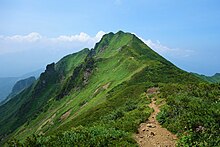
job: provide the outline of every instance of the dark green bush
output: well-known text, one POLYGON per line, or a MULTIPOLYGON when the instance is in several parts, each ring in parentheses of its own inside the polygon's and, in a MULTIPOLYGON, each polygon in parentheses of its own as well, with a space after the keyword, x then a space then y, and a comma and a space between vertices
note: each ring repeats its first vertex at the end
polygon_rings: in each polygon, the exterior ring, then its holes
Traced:
POLYGON ((55 135, 44 137, 46 136, 37 136, 33 135, 32 137, 28 137, 25 141, 24 143, 21 143, 16 140, 13 140, 8 143, 9 146, 25 146, 36 147, 40 147, 44 146, 49 147, 79 146, 97 146, 99 147, 123 145, 124 146, 136 146, 135 141, 130 138, 128 133, 125 132, 120 130, 117 130, 113 128, 106 128, 101 126, 85 127, 79 126, 79 127, 72 129, 74 130, 63 132, 65 133, 59 133, 55 135))
POLYGON ((220 146, 220 141, 219 137, 220 131, 220 98, 219 100, 220 92, 220 85, 207 84, 201 83, 203 84, 195 84, 185 85, 171 84, 165 85, 161 88, 161 92, 160 97, 166 98, 167 103, 161 110, 161 111, 157 117, 158 121, 165 127, 171 131, 179 134, 180 138, 178 145, 181 146, 220 146))

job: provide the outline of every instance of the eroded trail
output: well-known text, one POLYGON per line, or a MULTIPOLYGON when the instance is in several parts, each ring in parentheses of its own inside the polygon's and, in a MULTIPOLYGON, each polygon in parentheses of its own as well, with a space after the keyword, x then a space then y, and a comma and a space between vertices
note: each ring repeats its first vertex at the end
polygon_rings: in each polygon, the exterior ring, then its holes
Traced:
POLYGON ((175 147, 177 137, 166 129, 162 127, 156 119, 156 116, 160 111, 159 107, 155 104, 156 102, 153 97, 151 104, 150 102, 149 107, 153 108, 154 110, 154 111, 151 115, 146 123, 142 123, 139 128, 138 130, 138 134, 135 135, 135 139, 139 145, 139 146, 144 147, 175 147))

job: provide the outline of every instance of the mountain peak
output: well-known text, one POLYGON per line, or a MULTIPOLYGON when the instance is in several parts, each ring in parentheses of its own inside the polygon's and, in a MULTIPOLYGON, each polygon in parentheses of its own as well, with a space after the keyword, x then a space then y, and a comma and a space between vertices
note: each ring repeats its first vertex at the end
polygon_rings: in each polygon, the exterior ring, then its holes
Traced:
POLYGON ((110 32, 110 33, 104 35, 101 40, 97 43, 96 42, 95 48, 94 48, 98 56, 107 57, 109 57, 115 54, 118 50, 124 46, 129 45, 134 37, 134 35, 130 33, 126 33, 122 31, 118 31, 117 33, 110 32))
POLYGON ((121 30, 120 30, 115 34, 124 34, 126 32, 124 32, 121 30))
POLYGON ((133 35, 131 33, 125 32, 121 30, 120 30, 116 33, 114 34, 117 35, 133 35))
POLYGON ((138 58, 144 62, 146 61, 144 60, 153 60, 165 63, 170 65, 172 64, 154 51, 148 46, 139 38, 135 35, 134 34, 121 31, 116 32, 118 33, 113 33, 111 32, 103 36, 101 40, 96 44, 94 49, 96 53, 96 57, 97 56, 101 58, 107 58, 111 57, 115 55, 120 51, 121 56, 123 52, 128 55, 129 53, 129 57, 133 58, 134 57, 138 58))
POLYGON ((122 30, 117 31, 119 32, 113 33, 115 32, 110 32, 104 35, 104 36, 108 36, 111 35, 109 36, 116 35, 133 35, 131 33, 122 31, 122 30))

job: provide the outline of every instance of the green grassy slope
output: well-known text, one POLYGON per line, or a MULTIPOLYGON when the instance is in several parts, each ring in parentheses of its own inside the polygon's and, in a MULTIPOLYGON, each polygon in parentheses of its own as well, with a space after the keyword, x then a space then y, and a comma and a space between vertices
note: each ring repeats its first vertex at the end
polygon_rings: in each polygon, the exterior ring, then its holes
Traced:
MULTIPOLYGON (((48 105, 47 101, 55 96, 56 96, 56 92, 62 84, 62 80, 57 71, 59 70, 55 70, 54 64, 50 64, 49 66, 48 64, 46 71, 42 73, 38 81, 29 88, 25 90, 20 94, 16 96, 4 105, 0 107, 0 126, 1 130, 0 135, 2 137, 6 136, 12 132, 17 128, 23 124, 23 123, 28 122, 35 118, 40 113, 47 110, 48 105)), ((74 69, 74 65, 75 67, 83 61, 87 54, 88 50, 84 50, 76 54, 70 55, 64 58, 68 61, 69 61, 68 58, 75 58, 78 60, 75 62, 71 63, 74 69)), ((60 62, 56 65, 59 66, 60 62)))
POLYGON ((152 110, 147 106, 150 100, 146 100, 145 92, 148 88, 162 83, 166 84, 171 83, 197 83, 203 81, 198 78, 176 67, 171 63, 156 53, 146 45, 142 41, 132 34, 119 31, 117 34, 111 33, 104 35, 100 42, 91 50, 86 49, 78 53, 66 57, 62 59, 56 64, 47 65, 47 70, 42 74, 37 83, 2 107, 0 107, 0 117, 4 118, 0 123, 1 135, 12 132, 11 136, 23 141, 32 134, 44 135, 40 137, 33 137, 26 140, 26 144, 34 143, 40 145, 44 144, 49 145, 51 141, 56 145, 63 145, 55 141, 60 139, 60 143, 65 143, 65 134, 71 138, 68 143, 82 144, 91 143, 103 145, 125 145, 132 146, 136 144, 130 135, 136 131, 139 124, 147 119, 152 110), (86 135, 89 142, 83 141, 86 135), (107 137, 105 132, 112 132, 107 137), (82 142, 76 138, 81 138, 82 142), (70 131, 63 134, 61 134, 66 131, 70 131), (16 122, 17 126, 13 127, 16 122), (12 131, 7 131, 12 128, 12 131))
POLYGON ((194 75, 208 82, 213 83, 220 83, 220 73, 216 73, 216 74, 212 76, 208 76, 202 75, 195 73, 193 73, 194 75))

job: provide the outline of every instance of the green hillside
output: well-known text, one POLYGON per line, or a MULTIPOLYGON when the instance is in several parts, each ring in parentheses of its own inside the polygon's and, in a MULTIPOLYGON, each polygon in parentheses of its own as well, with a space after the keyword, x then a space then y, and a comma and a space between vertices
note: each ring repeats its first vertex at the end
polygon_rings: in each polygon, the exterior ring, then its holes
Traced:
MULTIPOLYGON (((104 35, 100 42, 95 45, 94 49, 85 49, 77 53, 72 54, 65 57, 58 62, 47 65, 45 72, 41 74, 40 78, 30 87, 4 105, 0 107, 0 135, 2 139, 2 143, 6 143, 10 139, 9 145, 40 146, 44 145, 49 146, 62 146, 66 145, 91 146, 137 146, 131 134, 136 132, 140 123, 146 121, 150 115, 152 111, 148 106, 151 100, 146 98, 146 89, 153 87, 161 87, 161 98, 166 101, 168 96, 164 89, 173 84, 181 85, 185 88, 191 85, 197 85, 204 81, 199 78, 178 68, 152 50, 138 38, 132 34, 119 31, 117 34, 111 33, 104 35)), ((166 119, 170 117, 168 113, 174 110, 168 109, 164 109, 165 119, 161 113, 159 119, 164 126, 175 133, 179 133, 181 138, 185 136, 183 132, 192 129, 190 126, 184 130, 183 126, 179 124, 175 124, 173 128, 165 124, 171 121, 166 119)), ((218 105, 211 105, 219 102, 219 91, 213 91, 211 96, 207 95, 208 98, 213 99, 210 103, 210 110, 218 105)), ((172 89, 178 91, 184 94, 184 90, 180 91, 181 86, 177 86, 172 89)), ((219 117, 219 109, 217 109, 213 117, 219 117)), ((200 138, 196 139, 192 138, 196 141, 201 142, 200 138)), ((185 93, 190 93, 190 90, 186 90, 185 93)), ((201 94, 198 92, 198 100, 201 94)), ((173 104, 167 102, 167 106, 173 104)), ((209 134, 212 134, 212 130, 209 130, 209 134)), ((213 125, 218 121, 214 120, 213 125)), ((176 93, 170 93, 175 96, 176 93)), ((205 94, 200 97, 206 97, 205 94)), ((219 88, 218 84, 215 88, 219 88)), ((183 144, 187 144, 186 140, 183 144)), ((179 102, 183 101, 180 98, 179 102)), ((203 122, 209 121, 209 119, 203 122)))
POLYGON ((208 82, 213 83, 220 83, 220 73, 216 73, 215 75, 211 76, 207 76, 194 73, 193 72, 194 75, 208 82))

